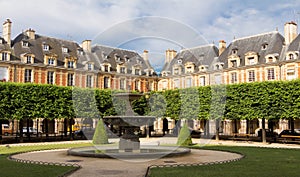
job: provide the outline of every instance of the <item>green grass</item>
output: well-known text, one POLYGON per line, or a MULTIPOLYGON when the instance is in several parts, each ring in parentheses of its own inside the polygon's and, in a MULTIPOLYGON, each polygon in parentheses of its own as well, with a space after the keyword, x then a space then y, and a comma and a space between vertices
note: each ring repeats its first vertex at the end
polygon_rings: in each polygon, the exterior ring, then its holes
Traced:
POLYGON ((177 167, 155 168, 151 169, 151 177, 215 177, 279 177, 300 177, 300 150, 292 149, 277 149, 267 148, 245 147, 214 146, 201 148, 203 149, 224 150, 238 152, 243 154, 247 157, 239 161, 223 164, 209 165, 205 166, 183 167, 177 167))
POLYGON ((56 177, 62 175, 71 170, 75 170, 75 167, 60 166, 48 165, 26 164, 8 160, 8 155, 16 153, 34 151, 38 150, 57 149, 62 149, 75 147, 79 147, 91 145, 92 144, 87 143, 83 143, 81 144, 59 144, 41 145, 19 146, 11 146, 10 148, 6 147, 0 147, 0 176, 3 177, 42 177, 40 176, 47 177, 56 177))

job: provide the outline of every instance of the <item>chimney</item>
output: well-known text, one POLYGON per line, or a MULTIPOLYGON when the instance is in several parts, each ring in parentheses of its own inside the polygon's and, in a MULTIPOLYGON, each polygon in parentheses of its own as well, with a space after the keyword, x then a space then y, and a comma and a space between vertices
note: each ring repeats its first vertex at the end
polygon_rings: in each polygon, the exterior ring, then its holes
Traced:
POLYGON ((285 23, 284 27, 284 31, 285 43, 287 45, 291 43, 297 36, 298 35, 297 28, 297 24, 294 22, 293 21, 285 23))
POLYGON ((34 40, 35 38, 35 31, 33 29, 29 28, 29 29, 25 31, 25 33, 29 39, 30 39, 34 40))
POLYGON ((7 19, 3 24, 3 32, 2 32, 4 40, 5 40, 10 47, 11 44, 11 27, 12 21, 11 23, 10 19, 7 19))
POLYGON ((148 60, 148 50, 144 50, 143 54, 143 58, 145 61, 148 60))
POLYGON ((219 43, 219 56, 225 51, 226 47, 226 42, 224 40, 220 40, 219 43))
POLYGON ((175 58, 175 57, 177 53, 177 51, 168 49, 167 51, 166 49, 166 56, 165 63, 170 62, 171 62, 172 59, 175 58))
POLYGON ((82 47, 85 52, 91 52, 91 40, 84 40, 82 43, 82 47))

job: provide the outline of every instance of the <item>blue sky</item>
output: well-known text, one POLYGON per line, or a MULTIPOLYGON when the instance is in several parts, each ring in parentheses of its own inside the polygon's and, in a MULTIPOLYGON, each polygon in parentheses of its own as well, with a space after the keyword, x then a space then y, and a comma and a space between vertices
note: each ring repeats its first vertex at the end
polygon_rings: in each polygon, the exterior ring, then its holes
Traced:
POLYGON ((212 0, 208 1, 196 0, 112 0, 54 0, 50 1, 30 0, 25 0, 21 1, 17 0, 0 0, 0 20, 4 21, 7 17, 13 21, 13 37, 25 30, 32 27, 38 34, 75 41, 79 43, 86 39, 91 39, 95 43, 116 47, 120 47, 131 50, 135 50, 140 53, 145 49, 149 50, 150 60, 151 64, 158 70, 164 65, 164 53, 166 49, 172 49, 179 50, 185 47, 193 47, 214 42, 217 46, 219 40, 223 39, 229 44, 235 36, 237 38, 272 31, 277 28, 283 35, 283 26, 286 21, 300 21, 300 0, 242 0, 212 0))

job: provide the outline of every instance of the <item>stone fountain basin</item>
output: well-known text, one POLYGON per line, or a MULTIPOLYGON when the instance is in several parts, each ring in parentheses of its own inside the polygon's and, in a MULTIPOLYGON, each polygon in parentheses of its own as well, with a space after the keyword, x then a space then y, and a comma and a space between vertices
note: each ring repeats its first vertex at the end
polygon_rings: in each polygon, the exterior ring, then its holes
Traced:
POLYGON ((191 150, 187 148, 168 146, 141 146, 140 151, 141 152, 119 152, 119 151, 118 147, 110 146, 90 146, 88 147, 72 148, 67 151, 68 155, 87 157, 101 158, 105 158, 126 159, 150 159, 166 157, 182 156, 190 153, 192 151, 191 150))

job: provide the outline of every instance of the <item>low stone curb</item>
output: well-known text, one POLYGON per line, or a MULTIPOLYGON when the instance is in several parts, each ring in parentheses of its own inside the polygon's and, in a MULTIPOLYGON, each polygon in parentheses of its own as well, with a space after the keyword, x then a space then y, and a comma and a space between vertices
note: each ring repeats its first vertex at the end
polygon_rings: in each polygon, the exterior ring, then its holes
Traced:
MULTIPOLYGON (((59 176, 60 177, 67 177, 69 175, 82 168, 79 164, 74 163, 72 164, 68 163, 54 162, 34 161, 36 160, 26 160, 14 158, 12 156, 23 153, 27 153, 25 152, 20 152, 22 153, 17 153, 9 155, 8 158, 10 160, 21 163, 44 165, 48 165, 51 166, 49 165, 58 166, 63 166, 74 167, 75 169, 69 171, 59 176)), ((42 149, 41 151, 43 151, 42 149)))
POLYGON ((211 165, 222 164, 226 163, 235 162, 240 160, 246 157, 244 156, 246 155, 237 152, 221 150, 216 150, 219 151, 228 152, 238 154, 242 156, 240 157, 235 159, 219 161, 212 162, 196 163, 191 163, 179 164, 175 164, 159 165, 154 165, 148 166, 145 176, 146 177, 150 177, 150 170, 153 168, 157 168, 174 167, 183 167, 194 166, 198 166, 211 165))

